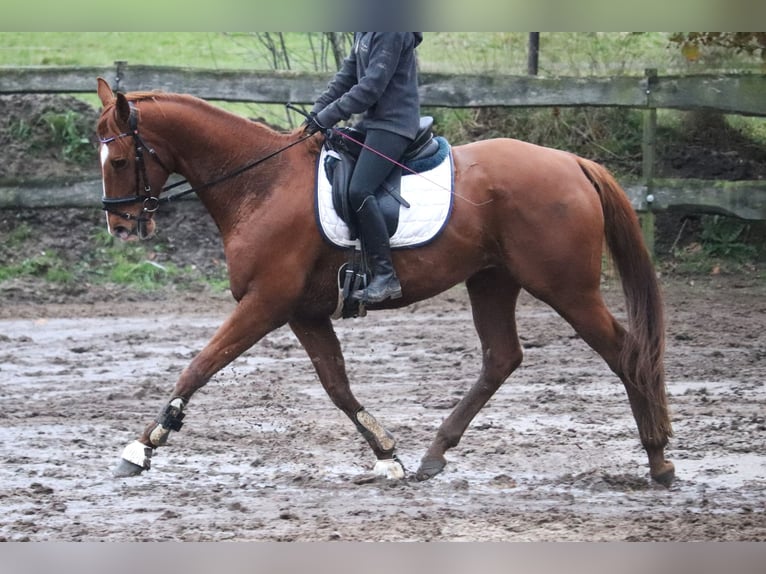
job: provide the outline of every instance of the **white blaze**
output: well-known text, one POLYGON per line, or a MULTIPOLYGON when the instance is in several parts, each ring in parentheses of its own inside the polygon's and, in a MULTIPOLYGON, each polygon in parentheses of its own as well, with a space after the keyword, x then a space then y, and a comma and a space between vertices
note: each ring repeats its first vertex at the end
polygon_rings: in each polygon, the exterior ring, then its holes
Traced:
MULTIPOLYGON (((102 183, 103 197, 106 197, 106 191, 105 174, 104 170, 108 160, 109 154, 109 149, 108 144, 101 144, 100 156, 102 175, 102 183)), ((108 212, 105 212, 107 223, 107 227, 110 234, 111 234, 111 228, 109 222, 108 212)))

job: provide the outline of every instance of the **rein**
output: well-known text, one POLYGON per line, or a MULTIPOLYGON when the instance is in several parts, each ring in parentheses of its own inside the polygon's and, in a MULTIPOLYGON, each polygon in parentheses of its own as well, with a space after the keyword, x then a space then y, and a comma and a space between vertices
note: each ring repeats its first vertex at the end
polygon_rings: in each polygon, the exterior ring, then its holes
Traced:
POLYGON ((407 166, 391 158, 379 151, 367 145, 363 142, 356 139, 343 131, 334 127, 330 129, 332 132, 373 153, 386 160, 392 164, 399 167, 404 171, 417 176, 435 186, 440 188, 445 191, 453 194, 460 198, 454 191, 438 182, 434 181, 422 173, 414 170, 407 166))
POLYGON ((160 205, 169 203, 187 195, 205 190, 239 175, 274 157, 311 137, 311 135, 304 136, 293 142, 263 157, 246 164, 229 173, 208 182, 202 184, 165 197, 159 197, 163 193, 188 183, 185 179, 163 187, 156 196, 152 194, 152 189, 147 177, 144 159, 144 149, 167 173, 172 173, 161 160, 155 150, 147 145, 139 134, 137 113, 135 104, 131 101, 130 106, 129 127, 130 131, 98 140, 103 144, 108 144, 124 137, 133 137, 135 150, 136 192, 134 197, 120 198, 112 198, 102 197, 102 209, 128 220, 136 219, 140 224, 146 222, 152 214, 158 210, 160 205), (142 213, 137 216, 128 213, 115 210, 116 206, 136 204, 143 203, 142 213), (143 183, 143 195, 140 191, 143 183))
MULTIPOLYGON (((417 175, 424 180, 454 195, 454 191, 432 180, 423 174, 391 158, 361 141, 360 141, 336 127, 324 128, 325 136, 327 139, 329 133, 331 133, 348 140, 360 147, 366 149, 384 159, 390 163, 413 175, 417 175)), ((299 108, 288 102, 285 107, 298 113, 308 120, 312 116, 299 108)))

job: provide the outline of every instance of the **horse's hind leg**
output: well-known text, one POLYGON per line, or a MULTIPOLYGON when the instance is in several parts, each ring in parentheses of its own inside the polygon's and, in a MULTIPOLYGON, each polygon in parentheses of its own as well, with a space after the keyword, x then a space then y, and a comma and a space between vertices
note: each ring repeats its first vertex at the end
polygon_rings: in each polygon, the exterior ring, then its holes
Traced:
POLYGON ((396 441, 391 433, 387 430, 360 404, 351 391, 345 368, 345 363, 341 348, 329 317, 305 318, 296 318, 290 321, 290 326, 307 352, 314 366, 323 387, 335 405, 350 418, 372 449, 378 460, 374 470, 375 474, 394 479, 404 478, 404 469, 395 454, 396 441))
MULTIPOLYGON (((625 330, 609 311, 597 289, 593 289, 587 294, 573 289, 570 293, 577 293, 576 297, 568 297, 562 301, 560 297, 555 301, 547 300, 574 328, 584 341, 602 356, 612 370, 623 382, 638 429, 642 444, 648 455, 651 477, 660 484, 669 485, 674 478, 674 465, 664 458, 664 450, 670 435, 670 424, 666 401, 663 388, 659 397, 648 396, 631 381, 628 374, 635 369, 633 364, 621 366, 620 355, 628 335, 625 330)), ((635 362, 635 357, 630 357, 630 364, 635 362)))
POLYGON ((516 282, 501 270, 489 269, 472 276, 466 283, 471 302, 474 321, 482 348, 482 370, 479 378, 440 426, 432 443, 423 458, 416 474, 417 480, 426 480, 441 472, 446 464, 445 453, 447 449, 457 446, 461 438, 471 421, 513 371, 522 362, 522 350, 517 334, 515 309, 520 289, 516 282))

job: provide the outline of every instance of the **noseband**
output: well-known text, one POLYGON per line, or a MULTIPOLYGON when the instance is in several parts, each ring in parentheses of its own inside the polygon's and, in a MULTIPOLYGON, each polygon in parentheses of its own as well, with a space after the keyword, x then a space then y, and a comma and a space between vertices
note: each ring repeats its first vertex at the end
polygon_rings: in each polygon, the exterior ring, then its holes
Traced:
POLYGON ((129 102, 130 110, 128 121, 129 131, 107 138, 99 139, 100 143, 107 145, 119 139, 126 137, 133 137, 135 153, 135 170, 136 188, 134 197, 118 198, 108 198, 104 195, 101 201, 103 210, 127 220, 136 220, 140 227, 144 225, 159 208, 162 204, 171 202, 189 194, 201 191, 238 175, 272 158, 293 146, 311 137, 314 134, 306 135, 291 143, 267 155, 214 180, 169 196, 159 197, 162 193, 188 183, 186 179, 163 187, 158 194, 154 195, 146 172, 146 165, 144 159, 144 150, 169 174, 172 173, 161 160, 154 149, 146 145, 139 134, 137 108, 133 102, 129 102), (120 206, 136 204, 141 202, 143 206, 141 213, 137 216, 118 210, 120 206))

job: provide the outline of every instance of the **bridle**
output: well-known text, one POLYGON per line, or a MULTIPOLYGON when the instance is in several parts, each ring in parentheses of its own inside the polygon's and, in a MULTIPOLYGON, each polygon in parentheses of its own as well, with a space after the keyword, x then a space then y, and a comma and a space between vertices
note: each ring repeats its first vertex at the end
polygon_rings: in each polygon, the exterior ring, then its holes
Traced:
POLYGON ((130 114, 128 120, 129 131, 111 137, 99 139, 100 143, 106 145, 125 137, 132 137, 135 151, 135 174, 136 188, 134 197, 118 198, 108 198, 104 195, 101 200, 103 210, 127 220, 147 221, 163 202, 158 196, 152 195, 152 189, 147 174, 144 158, 145 149, 149 154, 167 173, 171 173, 159 157, 154 149, 146 145, 139 133, 138 126, 138 116, 135 105, 130 101, 130 114), (141 202, 143 206, 141 213, 137 216, 118 210, 120 206, 130 205, 141 202))
POLYGON ((176 200, 184 196, 204 190, 236 176, 268 160, 311 137, 311 135, 304 136, 293 142, 265 156, 240 167, 229 173, 197 187, 193 187, 165 197, 160 197, 162 193, 188 183, 185 179, 163 187, 156 195, 152 193, 152 188, 147 175, 145 157, 145 152, 169 174, 173 172, 162 161, 154 149, 146 144, 139 133, 137 107, 133 102, 129 102, 130 110, 128 121, 129 131, 106 138, 99 138, 100 143, 106 145, 125 137, 132 137, 134 145, 135 157, 135 172, 136 188, 134 197, 114 198, 108 198, 104 195, 101 200, 103 210, 127 220, 136 220, 142 227, 162 205, 176 200), (138 216, 119 210, 121 206, 136 204, 142 203, 142 211, 138 216))

